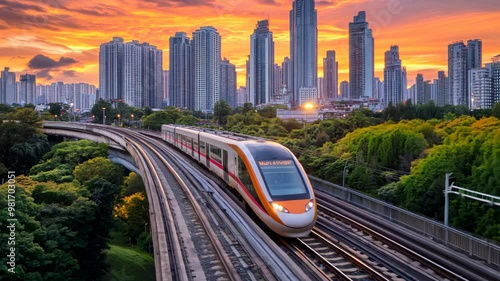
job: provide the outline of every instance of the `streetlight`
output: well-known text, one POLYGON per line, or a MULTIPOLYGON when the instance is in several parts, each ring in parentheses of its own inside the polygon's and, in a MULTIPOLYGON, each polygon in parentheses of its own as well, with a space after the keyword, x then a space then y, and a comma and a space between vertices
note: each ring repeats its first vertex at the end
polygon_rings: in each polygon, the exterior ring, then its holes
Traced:
POLYGON ((105 117, 106 119, 105 113, 106 107, 102 107, 103 113, 103 125, 105 125, 105 117))
POLYGON ((71 103, 68 105, 70 106, 68 116, 68 121, 71 122, 71 118, 73 106, 75 104, 71 103))
POLYGON ((120 122, 121 115, 119 114, 117 114, 118 122, 118 126, 120 126, 121 120, 120 122))
POLYGON ((132 123, 131 121, 132 127, 133 127, 134 118, 134 114, 131 114, 132 123))

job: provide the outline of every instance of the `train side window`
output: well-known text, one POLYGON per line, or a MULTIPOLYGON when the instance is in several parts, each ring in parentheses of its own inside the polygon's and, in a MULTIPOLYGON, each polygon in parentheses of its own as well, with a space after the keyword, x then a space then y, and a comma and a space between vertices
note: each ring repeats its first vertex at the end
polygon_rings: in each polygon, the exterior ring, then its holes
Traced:
POLYGON ((221 164, 222 164, 222 152, 221 148, 217 147, 218 146, 211 145, 210 148, 210 157, 216 161, 217 162, 221 164))
POLYGON ((200 151, 204 153, 206 153, 205 146, 205 142, 201 141, 200 142, 200 151))
POLYGON ((239 156, 238 159, 238 177, 245 187, 262 208, 263 208, 263 206, 256 192, 255 188, 252 183, 249 173, 245 165, 245 164, 239 156))

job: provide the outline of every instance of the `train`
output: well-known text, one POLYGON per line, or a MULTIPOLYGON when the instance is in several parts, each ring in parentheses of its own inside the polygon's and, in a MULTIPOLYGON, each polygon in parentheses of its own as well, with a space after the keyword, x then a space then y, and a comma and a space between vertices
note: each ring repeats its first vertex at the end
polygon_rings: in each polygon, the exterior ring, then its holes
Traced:
POLYGON ((284 237, 294 238, 307 236, 317 221, 317 206, 314 192, 306 173, 300 163, 289 149, 277 143, 260 138, 242 135, 235 133, 181 125, 162 125, 161 135, 163 140, 179 149, 226 182, 230 189, 236 192, 246 206, 247 210, 251 209, 258 219, 264 223, 270 230, 284 237))

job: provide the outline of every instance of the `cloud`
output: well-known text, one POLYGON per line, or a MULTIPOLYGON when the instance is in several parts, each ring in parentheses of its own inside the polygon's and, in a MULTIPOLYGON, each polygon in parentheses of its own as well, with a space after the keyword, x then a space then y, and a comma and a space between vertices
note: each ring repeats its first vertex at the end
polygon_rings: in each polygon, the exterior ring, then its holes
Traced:
POLYGON ((30 10, 41 12, 45 12, 47 11, 43 8, 37 5, 25 4, 18 2, 11 1, 5 0, 0 0, 0 6, 5 6, 1 9, 4 10, 19 10, 23 11, 30 10))
POLYGON ((278 3, 274 0, 258 0, 257 2, 268 5, 278 5, 278 3))
POLYGON ((45 69, 40 71, 39 71, 35 73, 36 77, 38 78, 42 78, 46 80, 51 80, 53 77, 50 72, 52 71, 49 69, 45 69))
POLYGON ((329 1, 323 0, 322 1, 318 1, 314 4, 317 6, 328 6, 334 4, 333 1, 329 1))
POLYGON ((64 72, 63 70, 63 75, 67 77, 76 77, 76 71, 72 70, 65 70, 64 72))
POLYGON ((57 61, 51 58, 41 54, 39 54, 35 56, 28 62, 28 67, 32 69, 46 69, 57 68, 77 63, 77 62, 79 62, 72 58, 62 57, 57 61))
POLYGON ((169 7, 190 6, 209 6, 213 4, 214 0, 145 0, 145 2, 152 3, 156 4, 156 6, 165 7, 169 7))

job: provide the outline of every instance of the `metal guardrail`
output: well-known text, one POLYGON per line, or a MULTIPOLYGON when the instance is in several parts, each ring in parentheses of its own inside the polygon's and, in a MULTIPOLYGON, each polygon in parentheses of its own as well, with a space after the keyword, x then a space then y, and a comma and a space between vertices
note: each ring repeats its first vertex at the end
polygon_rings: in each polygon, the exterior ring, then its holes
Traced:
POLYGON ((472 235, 444 225, 444 224, 416 214, 356 191, 352 189, 346 188, 320 179, 312 176, 308 176, 314 188, 331 194, 350 203, 377 214, 391 221, 409 228, 440 243, 450 247, 467 253, 469 256, 480 259, 492 265, 500 266, 500 246, 496 244, 486 241, 472 235))

